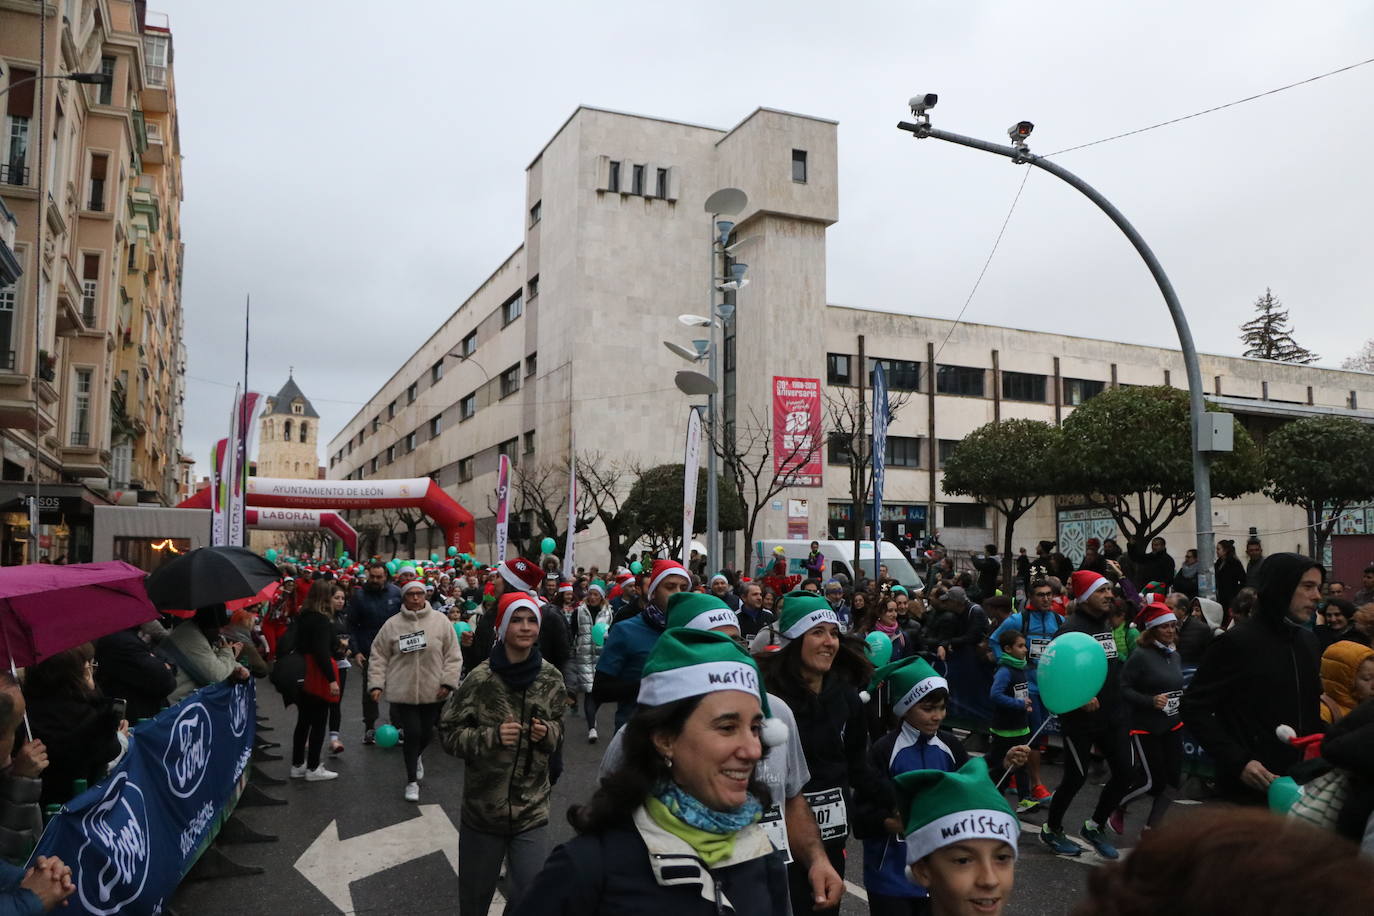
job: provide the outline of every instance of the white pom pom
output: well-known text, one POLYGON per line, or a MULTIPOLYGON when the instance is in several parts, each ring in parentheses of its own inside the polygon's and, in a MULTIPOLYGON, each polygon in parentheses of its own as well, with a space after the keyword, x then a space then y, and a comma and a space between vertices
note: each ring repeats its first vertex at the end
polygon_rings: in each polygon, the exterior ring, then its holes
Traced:
POLYGON ((761 733, 761 739, 764 745, 771 748, 780 746, 786 743, 790 737, 790 731, 787 725, 781 720, 777 718, 766 718, 762 726, 761 733))
POLYGON ((1290 743, 1296 736, 1295 730, 1290 725, 1282 724, 1275 729, 1275 735, 1280 741, 1286 744, 1290 743))
POLYGON ((864 691, 860 691, 859 696, 861 703, 866 704, 872 699, 871 694, 866 690, 862 690, 864 691))

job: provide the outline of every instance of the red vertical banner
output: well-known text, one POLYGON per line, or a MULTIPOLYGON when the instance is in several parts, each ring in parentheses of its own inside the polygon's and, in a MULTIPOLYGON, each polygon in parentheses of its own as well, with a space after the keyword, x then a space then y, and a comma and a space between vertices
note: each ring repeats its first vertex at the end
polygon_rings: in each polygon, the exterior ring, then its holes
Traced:
POLYGON ((775 377, 773 381, 773 447, 775 472, 793 486, 821 487, 823 471, 822 456, 821 386, 819 378, 775 377))

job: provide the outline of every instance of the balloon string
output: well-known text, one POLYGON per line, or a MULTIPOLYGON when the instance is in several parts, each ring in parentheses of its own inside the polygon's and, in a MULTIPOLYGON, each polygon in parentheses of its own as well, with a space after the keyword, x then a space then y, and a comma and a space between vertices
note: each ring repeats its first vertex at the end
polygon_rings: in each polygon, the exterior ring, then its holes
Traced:
MULTIPOLYGON (((1050 714, 1037 730, 1031 736, 1025 743, 1032 746, 1036 740, 1044 730, 1053 720, 1057 718, 1056 714, 1050 714)), ((1005 781, 1012 772, 1012 768, 1006 768, 995 786, 1000 790, 1005 781)))

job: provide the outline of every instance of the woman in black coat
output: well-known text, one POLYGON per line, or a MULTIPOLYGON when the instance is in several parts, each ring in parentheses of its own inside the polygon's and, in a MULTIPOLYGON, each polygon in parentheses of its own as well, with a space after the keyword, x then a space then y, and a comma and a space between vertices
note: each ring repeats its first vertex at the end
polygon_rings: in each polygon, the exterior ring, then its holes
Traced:
POLYGON ((106 775, 109 763, 121 753, 120 732, 127 733, 127 721, 121 721, 110 700, 104 697, 96 686, 94 676, 94 647, 88 642, 53 656, 27 669, 23 685, 29 721, 34 737, 46 745, 49 762, 41 777, 42 785, 41 801, 43 805, 65 803, 73 797, 73 783, 80 778, 92 786, 106 775))
POLYGON ((1239 591, 1246 586, 1247 576, 1246 569, 1236 556, 1234 540, 1219 540, 1216 545, 1217 557, 1214 565, 1217 591, 1217 599, 1229 616, 1234 598, 1239 591))
POLYGON ((139 625, 100 638, 95 645, 96 675, 97 683, 106 697, 126 700, 125 718, 131 722, 153 717, 166 706, 167 697, 176 686, 176 673, 171 665, 155 653, 141 637, 139 625))

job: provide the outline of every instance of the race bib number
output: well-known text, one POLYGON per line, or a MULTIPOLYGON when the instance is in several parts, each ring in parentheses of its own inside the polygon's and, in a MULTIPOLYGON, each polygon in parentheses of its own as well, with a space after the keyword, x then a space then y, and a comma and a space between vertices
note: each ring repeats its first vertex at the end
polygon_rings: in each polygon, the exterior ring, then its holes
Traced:
POLYGON ((819 829, 822 842, 845 838, 848 834, 847 809, 842 791, 839 787, 811 793, 805 793, 805 797, 813 813, 819 829))
POLYGON ((1094 638, 1102 645, 1108 660, 1116 659, 1118 656, 1115 638, 1111 632, 1093 634, 1094 638))
POLYGON ((1171 691, 1165 693, 1166 701, 1162 711, 1165 715, 1172 716, 1176 716, 1179 714, 1182 691, 1171 691))
POLYGON ((1022 684, 1017 684, 1013 686, 1013 695, 1018 701, 1023 702, 1029 699, 1029 684, 1022 684))
POLYGON ((781 806, 775 803, 764 812, 759 823, 775 848, 783 853, 785 862, 789 864, 793 861, 788 843, 785 823, 781 806))
POLYGON ((427 646, 427 640, 425 631, 418 631, 413 633, 402 635, 399 639, 399 651, 403 653, 409 653, 424 650, 427 646))
POLYGON ((1038 660, 1050 644, 1051 638, 1047 636, 1030 636, 1028 642, 1029 656, 1031 660, 1038 661, 1038 660))

